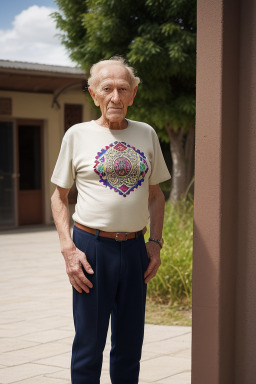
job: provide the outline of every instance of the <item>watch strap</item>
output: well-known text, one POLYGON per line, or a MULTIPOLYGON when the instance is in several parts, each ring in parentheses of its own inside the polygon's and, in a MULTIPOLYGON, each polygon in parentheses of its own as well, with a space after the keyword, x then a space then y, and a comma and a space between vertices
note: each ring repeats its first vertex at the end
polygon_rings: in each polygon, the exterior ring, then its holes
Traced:
POLYGON ((161 239, 157 239, 149 237, 148 241, 152 241, 157 243, 160 247, 161 249, 163 245, 163 239, 159 240, 161 239))

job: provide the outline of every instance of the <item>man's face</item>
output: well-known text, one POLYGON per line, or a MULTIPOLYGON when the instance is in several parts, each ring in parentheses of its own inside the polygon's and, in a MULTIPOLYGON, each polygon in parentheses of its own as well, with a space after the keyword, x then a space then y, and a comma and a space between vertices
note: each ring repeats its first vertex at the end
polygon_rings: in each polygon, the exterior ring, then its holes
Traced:
POLYGON ((98 82, 95 90, 90 89, 90 93, 94 100, 95 105, 100 107, 103 119, 108 122, 115 123, 121 122, 124 120, 127 113, 128 106, 132 105, 134 98, 136 94, 137 86, 134 90, 131 84, 129 75, 127 70, 119 64, 114 64, 110 63, 100 70, 98 74, 98 82))

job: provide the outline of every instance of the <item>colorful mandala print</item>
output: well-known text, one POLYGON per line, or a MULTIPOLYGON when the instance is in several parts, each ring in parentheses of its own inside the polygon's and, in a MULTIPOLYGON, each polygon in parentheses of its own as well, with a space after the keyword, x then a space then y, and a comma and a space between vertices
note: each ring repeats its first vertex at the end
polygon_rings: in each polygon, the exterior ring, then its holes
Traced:
POLYGON ((145 154, 135 148, 124 142, 115 141, 98 152, 95 161, 94 170, 100 177, 99 181, 124 197, 130 194, 130 192, 137 188, 141 185, 148 170, 148 166, 145 154))

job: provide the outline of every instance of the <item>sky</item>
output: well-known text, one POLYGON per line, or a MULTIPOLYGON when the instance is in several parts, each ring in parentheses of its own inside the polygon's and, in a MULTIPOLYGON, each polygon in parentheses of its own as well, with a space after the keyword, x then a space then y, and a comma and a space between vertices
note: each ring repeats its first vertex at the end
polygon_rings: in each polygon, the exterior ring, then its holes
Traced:
POLYGON ((49 15, 58 9, 53 0, 0 0, 0 59, 5 60, 21 61, 44 64, 61 65, 75 66, 76 64, 69 59, 68 54, 57 35, 60 31, 56 29, 54 20, 49 15))

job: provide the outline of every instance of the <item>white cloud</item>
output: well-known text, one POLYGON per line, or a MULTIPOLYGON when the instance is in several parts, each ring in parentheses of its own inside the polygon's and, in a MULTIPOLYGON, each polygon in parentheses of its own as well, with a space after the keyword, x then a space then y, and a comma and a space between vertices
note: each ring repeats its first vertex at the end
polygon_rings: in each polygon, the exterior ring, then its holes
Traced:
POLYGON ((45 64, 65 65, 76 66, 69 58, 64 46, 60 43, 60 39, 55 35, 60 32, 56 29, 54 20, 50 16, 51 13, 55 11, 55 9, 43 6, 33 5, 16 16, 12 24, 12 29, 6 30, 0 30, 0 59, 34 62, 45 64))

